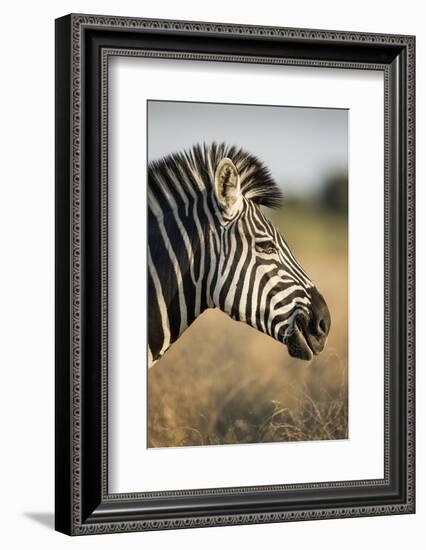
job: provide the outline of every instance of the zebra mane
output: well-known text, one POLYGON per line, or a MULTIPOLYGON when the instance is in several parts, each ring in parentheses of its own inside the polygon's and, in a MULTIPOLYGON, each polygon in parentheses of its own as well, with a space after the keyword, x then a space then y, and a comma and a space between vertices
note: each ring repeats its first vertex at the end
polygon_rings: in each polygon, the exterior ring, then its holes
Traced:
POLYGON ((205 187, 210 188, 214 179, 214 174, 217 164, 224 158, 230 158, 235 165, 240 175, 241 191, 246 198, 260 205, 270 208, 278 208, 282 202, 282 193, 273 179, 269 170, 257 157, 234 145, 218 144, 214 142, 210 145, 204 144, 196 144, 191 149, 169 155, 149 163, 148 169, 153 175, 157 174, 172 187, 176 185, 182 171, 188 174, 188 178, 196 184, 194 180, 194 172, 201 178, 205 187))

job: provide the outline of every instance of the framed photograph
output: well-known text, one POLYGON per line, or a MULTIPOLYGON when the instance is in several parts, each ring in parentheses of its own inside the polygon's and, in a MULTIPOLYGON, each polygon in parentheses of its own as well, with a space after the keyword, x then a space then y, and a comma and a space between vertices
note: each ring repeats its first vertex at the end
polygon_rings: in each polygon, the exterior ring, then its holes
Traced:
POLYGON ((73 535, 415 513, 414 389, 414 291, 415 37, 391 35, 71 14, 56 21, 56 530, 73 535))

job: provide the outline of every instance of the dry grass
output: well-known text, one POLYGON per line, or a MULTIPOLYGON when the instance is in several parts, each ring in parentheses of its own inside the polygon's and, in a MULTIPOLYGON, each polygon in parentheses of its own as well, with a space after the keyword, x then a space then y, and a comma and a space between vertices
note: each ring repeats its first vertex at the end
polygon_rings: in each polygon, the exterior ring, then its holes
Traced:
POLYGON ((148 374, 148 446, 153 447, 241 443, 343 439, 348 437, 347 388, 348 373, 347 356, 347 233, 345 220, 311 213, 307 222, 300 223, 300 217, 293 209, 293 218, 276 216, 275 222, 279 225, 298 258, 326 297, 332 316, 332 327, 326 349, 309 364, 289 357, 285 346, 241 323, 234 322, 218 310, 208 310, 190 327, 148 374), (309 240, 309 234, 316 236, 309 240))

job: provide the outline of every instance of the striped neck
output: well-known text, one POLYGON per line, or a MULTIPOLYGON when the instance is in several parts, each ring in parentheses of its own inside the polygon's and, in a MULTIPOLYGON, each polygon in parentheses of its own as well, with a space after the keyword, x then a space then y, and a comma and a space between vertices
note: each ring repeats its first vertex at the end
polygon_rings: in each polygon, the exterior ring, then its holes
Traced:
POLYGON ((165 352, 206 308, 213 305, 211 298, 211 289, 215 283, 216 277, 215 269, 218 246, 214 237, 217 218, 212 210, 212 200, 207 189, 189 192, 183 182, 178 196, 174 191, 175 182, 170 180, 173 176, 166 178, 150 172, 148 195, 148 235, 149 287, 148 291, 149 303, 149 325, 150 345, 153 361, 162 356, 165 352))

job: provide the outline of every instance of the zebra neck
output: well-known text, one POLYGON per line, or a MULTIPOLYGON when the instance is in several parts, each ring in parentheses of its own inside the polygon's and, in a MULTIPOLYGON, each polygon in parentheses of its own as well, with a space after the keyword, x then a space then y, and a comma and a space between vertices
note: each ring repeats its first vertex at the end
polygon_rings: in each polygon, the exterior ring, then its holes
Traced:
POLYGON ((149 310, 148 323, 149 351, 153 361, 161 357, 170 346, 210 304, 208 297, 208 276, 210 272, 209 243, 208 223, 202 223, 199 216, 189 215, 172 209, 159 215, 150 206, 148 224, 148 306, 149 310))

